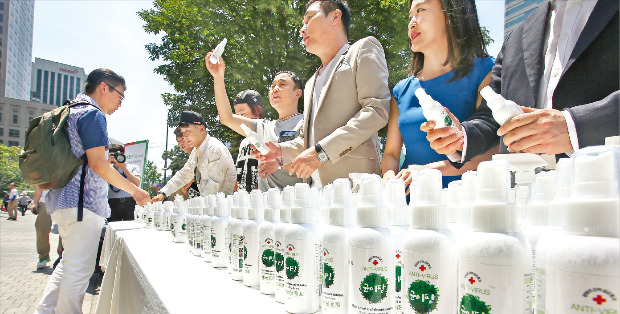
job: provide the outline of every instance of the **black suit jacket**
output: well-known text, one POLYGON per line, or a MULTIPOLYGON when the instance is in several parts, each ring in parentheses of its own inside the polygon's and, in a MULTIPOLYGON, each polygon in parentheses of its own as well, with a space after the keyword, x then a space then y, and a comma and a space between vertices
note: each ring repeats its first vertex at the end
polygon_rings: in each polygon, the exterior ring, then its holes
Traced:
MULTIPOLYGON (((618 0, 598 0, 573 50, 552 97, 553 108, 559 110, 568 110, 573 118, 577 132, 579 147, 604 144, 605 137, 619 135, 619 127, 619 47, 618 0)), ((544 70, 544 53, 546 42, 546 31, 551 11, 550 1, 546 0, 520 26, 513 31, 505 41, 492 70, 492 80, 490 84, 494 91, 522 106, 535 107, 544 70)), ((476 113, 462 124, 467 134, 467 145, 464 163, 487 151, 501 142, 497 134, 499 126, 492 117, 491 111, 483 100, 476 113)), ((463 164, 454 163, 458 167, 463 164)))

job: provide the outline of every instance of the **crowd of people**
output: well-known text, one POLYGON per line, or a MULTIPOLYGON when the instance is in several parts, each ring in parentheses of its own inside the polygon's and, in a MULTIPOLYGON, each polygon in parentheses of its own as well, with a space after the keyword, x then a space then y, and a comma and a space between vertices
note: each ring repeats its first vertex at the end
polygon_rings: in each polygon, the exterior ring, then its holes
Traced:
MULTIPOLYGON (((179 148, 190 155, 187 162, 152 199, 139 187, 140 171, 114 158, 123 149, 109 144, 105 116, 117 110, 124 98, 125 80, 111 70, 97 69, 88 75, 85 92, 72 101, 85 103, 71 108, 67 129, 74 156, 87 156, 88 161, 84 177, 81 168, 66 187, 45 192, 37 190, 32 204, 38 207, 37 234, 49 234, 51 219, 58 225, 64 254, 51 277, 38 308, 37 313, 79 313, 89 278, 95 268, 98 248, 106 221, 133 219, 133 206, 164 200, 173 194, 206 195, 222 192, 230 194, 236 189, 255 189, 282 188, 303 181, 315 186, 324 186, 339 178, 348 178, 350 173, 376 173, 386 178, 402 178, 408 185, 412 180, 408 165, 422 165, 442 171, 445 185, 497 152, 527 152, 566 156, 586 146, 603 144, 605 137, 619 135, 618 54, 618 1, 546 1, 509 35, 496 58, 486 52, 474 0, 410 0, 408 32, 412 54, 408 77, 389 90, 388 69, 382 44, 373 36, 349 43, 351 13, 344 0, 309 0, 306 6, 301 34, 306 51, 320 58, 321 65, 305 83, 296 73, 284 69, 274 76, 269 92, 269 103, 278 113, 278 120, 264 119, 261 94, 252 90, 239 91, 231 107, 225 85, 225 62, 221 56, 216 64, 209 62, 212 52, 205 56, 206 68, 213 77, 215 104, 222 124, 243 136, 245 126, 266 140, 269 152, 261 155, 246 141, 241 142, 236 163, 225 145, 208 133, 208 125, 199 113, 187 110, 180 115, 175 132, 179 148), (499 126, 479 91, 486 86, 520 105, 525 113, 499 126), (434 122, 426 120, 414 91, 420 88, 446 108, 454 125, 439 129, 434 122), (387 125, 388 131, 382 159, 377 132, 387 125), (80 178, 84 178, 84 192, 80 193, 80 178), (403 161, 400 156, 403 145, 407 149, 403 161)), ((49 261, 49 246, 37 240, 40 261, 49 261)), ((17 196, 12 189, 9 198, 10 217, 16 220, 17 196)))

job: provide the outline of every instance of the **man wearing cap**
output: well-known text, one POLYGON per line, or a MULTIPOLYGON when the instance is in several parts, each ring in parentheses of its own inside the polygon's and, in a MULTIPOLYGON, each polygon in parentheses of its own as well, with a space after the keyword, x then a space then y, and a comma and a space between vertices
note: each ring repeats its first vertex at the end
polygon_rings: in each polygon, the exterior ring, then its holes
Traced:
MULTIPOLYGON (((207 68, 214 78, 214 88, 216 104, 220 118, 220 122, 243 136, 246 135, 240 126, 244 124, 257 133, 266 141, 278 143, 286 142, 297 138, 303 121, 303 116, 298 110, 298 105, 303 93, 303 83, 296 73, 289 71, 280 71, 274 78, 270 87, 269 98, 270 104, 278 112, 279 120, 272 120, 251 118, 247 116, 232 113, 226 92, 224 80, 225 65, 224 60, 220 57, 219 62, 215 64, 206 61, 207 68)), ((303 181, 296 176, 289 174, 287 170, 281 168, 282 160, 264 161, 258 164, 260 180, 258 182, 259 189, 265 191, 274 187, 280 189, 303 181)), ((235 100, 235 112, 240 104, 249 103, 260 101, 260 95, 256 92, 249 89, 240 93, 235 100)), ((210 53, 204 58, 210 58, 210 53)))
POLYGON ((228 194, 232 194, 236 178, 236 172, 232 158, 228 149, 222 142, 208 134, 204 120, 200 114, 192 111, 182 111, 178 124, 188 145, 194 148, 183 168, 177 172, 159 192, 157 196, 153 198, 153 202, 162 201, 169 195, 178 190, 195 179, 201 194, 204 196, 221 192, 228 194))

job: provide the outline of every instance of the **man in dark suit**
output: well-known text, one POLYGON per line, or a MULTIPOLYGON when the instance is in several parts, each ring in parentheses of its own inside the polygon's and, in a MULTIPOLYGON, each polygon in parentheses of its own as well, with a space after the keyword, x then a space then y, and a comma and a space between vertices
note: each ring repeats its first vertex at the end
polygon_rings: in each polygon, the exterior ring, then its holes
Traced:
POLYGON ((462 131, 455 128, 434 129, 434 124, 430 122, 422 125, 433 148, 438 152, 446 155, 461 152, 462 160, 452 160, 457 167, 499 144, 499 136, 503 136, 503 151, 555 154, 570 154, 575 150, 588 146, 604 144, 605 137, 619 135, 619 75, 618 0, 591 0, 581 1, 547 0, 508 36, 492 70, 492 81, 490 85, 494 91, 522 106, 525 113, 513 118, 500 127, 492 117, 491 112, 484 99, 476 114, 462 124, 462 131))

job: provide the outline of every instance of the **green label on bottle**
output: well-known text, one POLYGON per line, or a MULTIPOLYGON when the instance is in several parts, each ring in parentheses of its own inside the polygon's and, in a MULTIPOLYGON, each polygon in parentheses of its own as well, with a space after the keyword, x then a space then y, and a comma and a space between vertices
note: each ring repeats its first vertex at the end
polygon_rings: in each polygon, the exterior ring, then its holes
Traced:
POLYGON ((268 267, 272 267, 274 264, 274 251, 270 249, 267 249, 263 251, 261 258, 261 260, 264 266, 268 267))
POLYGON ((388 282, 387 278, 375 273, 371 273, 365 277, 361 283, 359 290, 364 298, 371 304, 379 303, 387 296, 388 288, 388 282))
POLYGON ((216 245, 216 237, 212 235, 211 236, 211 248, 214 248, 216 245))
POLYGON ((330 266, 326 263, 325 262, 323 267, 324 277, 324 284, 326 288, 328 288, 332 286, 334 282, 334 279, 335 275, 333 267, 330 266))
POLYGON ((294 278, 298 276, 299 272, 299 263, 294 259, 290 257, 286 257, 286 276, 289 280, 294 278))
POLYGON ((284 269, 284 257, 281 253, 277 252, 275 254, 275 258, 276 272, 282 272, 284 269))
POLYGON ((407 292, 407 297, 409 301, 409 305, 418 313, 429 313, 437 308, 438 301, 439 297, 438 290, 435 286, 426 281, 420 280, 412 282, 407 292))
POLYGON ((477 296, 469 294, 465 294, 462 298, 460 302, 459 308, 461 313, 470 314, 468 313, 491 314, 491 307, 488 305, 477 296))

